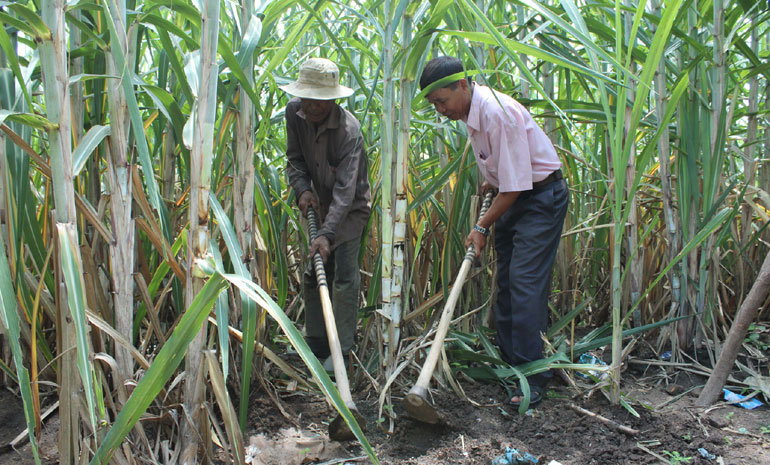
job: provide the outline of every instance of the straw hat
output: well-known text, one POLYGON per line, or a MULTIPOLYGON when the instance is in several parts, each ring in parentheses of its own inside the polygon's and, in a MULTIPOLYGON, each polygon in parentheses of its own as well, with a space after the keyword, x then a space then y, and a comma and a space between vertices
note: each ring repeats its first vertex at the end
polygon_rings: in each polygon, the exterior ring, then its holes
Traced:
POLYGON ((322 58, 311 58, 304 62, 299 69, 299 77, 297 81, 280 87, 284 91, 294 96, 302 98, 321 100, 330 100, 347 97, 353 93, 353 89, 343 86, 339 84, 339 69, 332 61, 322 58))

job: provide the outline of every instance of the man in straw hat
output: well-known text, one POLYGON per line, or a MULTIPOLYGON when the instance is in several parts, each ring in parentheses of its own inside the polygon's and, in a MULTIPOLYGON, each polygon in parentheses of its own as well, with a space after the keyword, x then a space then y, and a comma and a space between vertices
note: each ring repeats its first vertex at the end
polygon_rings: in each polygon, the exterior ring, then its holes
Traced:
MULTIPOLYGON (((311 58, 300 65, 298 80, 280 88, 294 97, 288 104, 285 111, 287 139, 287 171, 290 183, 297 197, 300 210, 306 218, 309 205, 320 215, 318 234, 310 248, 310 257, 319 252, 324 260, 340 343, 343 354, 348 354, 354 345, 360 289, 358 254, 362 235, 370 214, 370 188, 367 169, 367 161, 359 123, 352 114, 335 103, 335 99, 349 97, 354 90, 339 84, 339 69, 332 61, 321 58, 311 58)), ((304 289, 306 340, 316 356, 323 361, 328 372, 333 370, 320 299, 314 272, 311 263, 304 273, 303 285, 304 289)))

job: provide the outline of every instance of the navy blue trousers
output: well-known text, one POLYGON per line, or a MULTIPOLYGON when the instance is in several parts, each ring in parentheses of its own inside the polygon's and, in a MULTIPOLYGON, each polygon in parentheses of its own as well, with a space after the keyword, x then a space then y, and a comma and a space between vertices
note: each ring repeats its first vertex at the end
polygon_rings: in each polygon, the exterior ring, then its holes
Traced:
MULTIPOLYGON (((568 190, 565 181, 561 179, 532 190, 522 192, 514 203, 495 223, 495 245, 497 256, 498 295, 495 310, 498 343, 503 360, 514 366, 542 358, 543 344, 541 336, 547 329, 549 317, 548 301, 553 265, 562 231, 568 203, 568 190)), ((529 384, 544 386, 552 376, 549 371, 528 377, 529 384)))

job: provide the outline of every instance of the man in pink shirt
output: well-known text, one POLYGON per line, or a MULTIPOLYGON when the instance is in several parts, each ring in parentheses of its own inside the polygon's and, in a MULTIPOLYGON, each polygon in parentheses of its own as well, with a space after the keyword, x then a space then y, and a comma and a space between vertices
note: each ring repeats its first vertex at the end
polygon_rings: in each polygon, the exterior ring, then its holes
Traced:
MULTIPOLYGON (((543 346, 541 334, 547 330, 549 312, 548 301, 553 264, 558 247, 568 204, 568 189, 562 177, 560 161, 552 144, 544 132, 534 121, 526 108, 509 96, 460 77, 453 82, 429 92, 427 98, 439 113, 454 121, 461 120, 466 125, 479 171, 484 177, 483 190, 494 189, 498 191, 487 213, 480 219, 465 241, 466 247, 473 244, 478 256, 486 244, 491 226, 495 225, 495 248, 497 255, 498 294, 495 309, 497 340, 503 359, 513 366, 541 359, 543 346)), ((430 60, 425 67, 419 83, 422 89, 445 77, 464 74, 463 64, 458 58, 442 56, 430 60)), ((544 388, 551 376, 550 371, 528 377, 531 406, 541 401, 544 388)), ((523 400, 522 390, 518 387, 510 401, 518 406, 523 400)))

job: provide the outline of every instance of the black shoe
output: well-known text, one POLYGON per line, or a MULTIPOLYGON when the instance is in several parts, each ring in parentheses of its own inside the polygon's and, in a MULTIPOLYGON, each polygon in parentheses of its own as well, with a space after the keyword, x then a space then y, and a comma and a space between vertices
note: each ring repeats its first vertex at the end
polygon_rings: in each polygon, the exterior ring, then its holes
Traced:
MULTIPOLYGON (((543 387, 535 385, 529 385, 529 406, 533 407, 540 403, 542 399, 544 390, 543 387)), ((521 388, 518 387, 514 390, 513 394, 509 400, 510 404, 515 407, 519 407, 523 402, 524 394, 521 388), (519 401, 514 401, 512 397, 516 397, 523 398, 519 401)))

